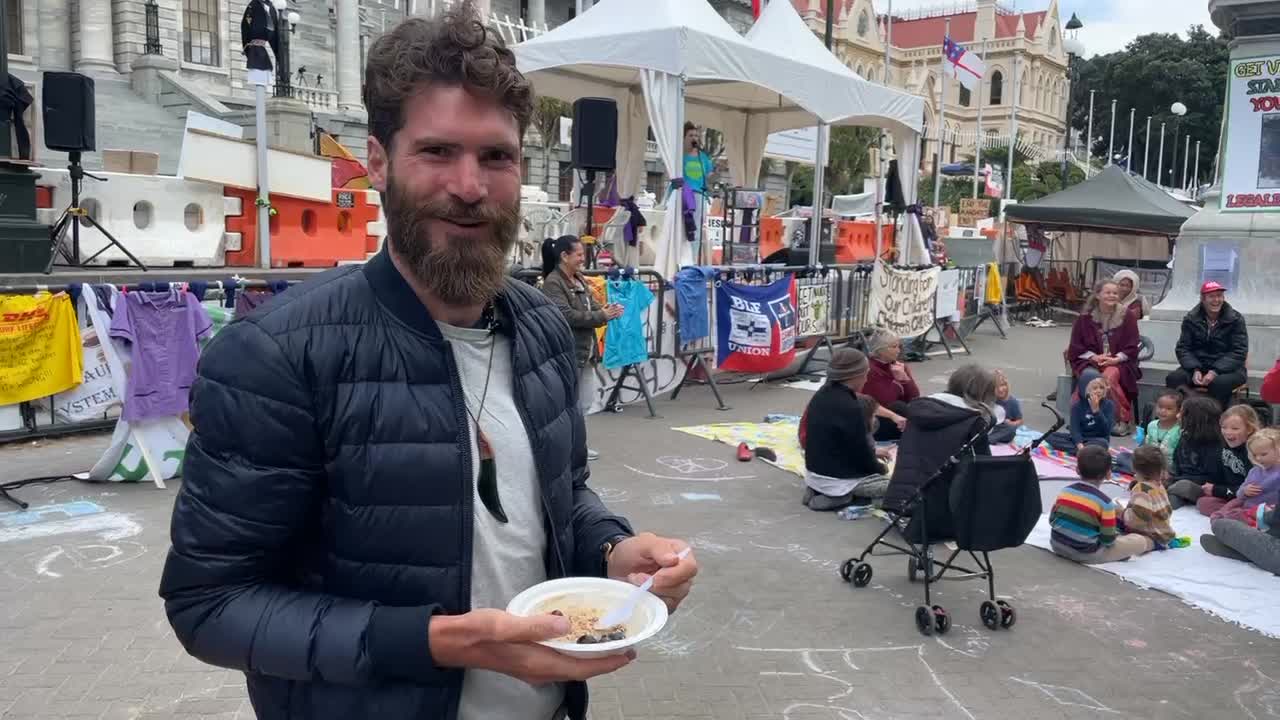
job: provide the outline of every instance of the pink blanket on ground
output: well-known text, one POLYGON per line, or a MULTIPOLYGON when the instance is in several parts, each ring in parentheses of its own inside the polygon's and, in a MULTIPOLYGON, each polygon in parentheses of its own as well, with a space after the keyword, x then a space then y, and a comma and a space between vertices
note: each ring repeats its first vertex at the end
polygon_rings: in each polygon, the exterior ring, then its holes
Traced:
MULTIPOLYGON (((1031 456, 1038 476, 1043 479, 1073 479, 1077 478, 1076 462, 1074 457, 1066 453, 1041 445, 1031 452, 1031 456)), ((992 455, 1007 456, 1017 454, 1020 450, 1011 444, 992 445, 992 455)), ((1116 472, 1111 482, 1127 487, 1132 480, 1132 475, 1116 472)), ((1120 451, 1116 449, 1110 449, 1114 458, 1120 451)))

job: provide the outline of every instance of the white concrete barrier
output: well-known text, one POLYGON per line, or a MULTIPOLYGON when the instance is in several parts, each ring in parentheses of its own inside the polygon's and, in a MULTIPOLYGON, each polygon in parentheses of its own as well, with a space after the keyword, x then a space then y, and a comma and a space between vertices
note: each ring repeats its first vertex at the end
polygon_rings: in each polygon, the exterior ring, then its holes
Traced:
MULTIPOLYGON (((222 186, 169 176, 114 173, 94 173, 108 179, 105 183, 86 178, 82 186, 81 204, 96 221, 145 264, 159 266, 220 266, 224 264, 225 201, 222 186)), ((71 201, 70 179, 67 170, 42 168, 36 184, 53 188, 53 208, 38 211, 39 221, 54 224, 71 201)), ((100 232, 86 224, 81 226, 81 258, 87 258, 110 243, 100 232)), ((127 261, 125 254, 112 245, 94 260, 95 266, 127 261)))

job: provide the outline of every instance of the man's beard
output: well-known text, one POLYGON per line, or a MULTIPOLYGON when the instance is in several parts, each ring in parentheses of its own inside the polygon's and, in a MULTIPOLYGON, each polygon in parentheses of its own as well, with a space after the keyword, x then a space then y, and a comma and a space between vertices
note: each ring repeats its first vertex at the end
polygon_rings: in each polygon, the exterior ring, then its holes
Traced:
POLYGON ((391 246, 405 264, 408 271, 431 293, 442 301, 451 305, 473 305, 486 303, 496 296, 504 281, 508 254, 516 240, 520 215, 519 200, 508 206, 492 203, 481 203, 469 206, 453 200, 432 200, 412 198, 389 177, 385 209, 391 246), (432 237, 429 230, 430 221, 445 218, 486 222, 490 231, 489 236, 478 240, 460 237, 432 237))

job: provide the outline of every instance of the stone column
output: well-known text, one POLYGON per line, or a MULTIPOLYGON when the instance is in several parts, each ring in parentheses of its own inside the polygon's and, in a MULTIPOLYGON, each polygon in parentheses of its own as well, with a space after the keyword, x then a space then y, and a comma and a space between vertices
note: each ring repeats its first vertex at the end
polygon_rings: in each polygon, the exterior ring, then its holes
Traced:
MULTIPOLYGON (((1152 339, 1156 351, 1155 362, 1144 364, 1144 381, 1162 383, 1166 373, 1176 367, 1174 352, 1182 317, 1200 301, 1198 290, 1205 275, 1217 269, 1231 269, 1223 279, 1228 288, 1227 301, 1247 319, 1249 342, 1249 384, 1256 393, 1265 372, 1271 368, 1280 352, 1280 274, 1280 209, 1261 182, 1242 182, 1238 176, 1225 181, 1221 170, 1213 187, 1204 196, 1204 207, 1182 226, 1177 242, 1169 294, 1140 325, 1140 333, 1152 339), (1262 206, 1254 204, 1229 207, 1222 193, 1230 197, 1239 194, 1269 200, 1262 206)), ((1225 83, 1235 82, 1230 70, 1245 62, 1280 58, 1280 40, 1273 29, 1280 20, 1280 6, 1273 0, 1209 0, 1212 22, 1232 34, 1228 76, 1220 79, 1225 83)), ((1242 123, 1234 131, 1247 133, 1243 141, 1231 145, 1232 127, 1223 126, 1222 164, 1224 168, 1243 167, 1251 173, 1258 173, 1258 137, 1256 129, 1242 123)), ((1238 90, 1233 97, 1229 91, 1227 102, 1232 117, 1249 111, 1249 98, 1238 90)), ((1266 62, 1250 71, 1262 79, 1275 76, 1266 62)))
POLYGON ((111 0, 80 0, 78 16, 78 47, 79 51, 75 65, 75 71, 87 74, 115 73, 115 64, 113 42, 113 29, 111 0))
POLYGON ((71 69, 71 43, 70 8, 69 0, 44 0, 37 5, 39 52, 39 65, 42 70, 64 71, 71 69))
POLYGON ((527 24, 534 27, 541 29, 546 23, 545 0, 529 0, 527 24))
POLYGON ((336 21, 337 27, 336 50, 336 66, 339 111, 346 113, 359 113, 363 112, 361 96, 360 31, 359 23, 358 0, 336 0, 336 21))

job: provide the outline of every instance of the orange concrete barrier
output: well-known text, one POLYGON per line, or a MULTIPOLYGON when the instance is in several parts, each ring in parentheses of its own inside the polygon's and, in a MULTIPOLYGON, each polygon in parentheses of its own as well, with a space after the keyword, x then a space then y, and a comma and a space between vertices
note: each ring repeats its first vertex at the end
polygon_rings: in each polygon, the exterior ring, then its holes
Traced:
POLYGON ((776 217, 765 217, 760 219, 759 237, 760 237, 759 252, 760 258, 766 258, 788 246, 784 242, 784 225, 781 219, 776 217))
MULTIPOLYGON (((378 206, 367 201, 366 191, 335 189, 329 204, 271 194, 270 201, 277 213, 270 218, 271 252, 270 267, 331 267, 345 261, 364 261, 369 252, 377 252, 380 238, 368 233, 368 226, 378 220, 378 206)), ((241 213, 237 216, 227 215, 226 232, 241 234, 240 249, 226 251, 226 265, 247 267, 258 265, 256 191, 225 187, 224 196, 241 199, 241 213)))
MULTIPOLYGON (((856 221, 841 221, 837 224, 836 257, 837 263, 854 263, 871 261, 875 256, 875 224, 870 222, 856 221)), ((891 256, 894 245, 894 227, 887 225, 882 228, 881 256, 887 258, 891 256)))

